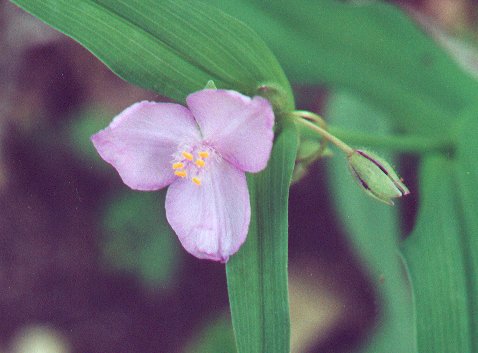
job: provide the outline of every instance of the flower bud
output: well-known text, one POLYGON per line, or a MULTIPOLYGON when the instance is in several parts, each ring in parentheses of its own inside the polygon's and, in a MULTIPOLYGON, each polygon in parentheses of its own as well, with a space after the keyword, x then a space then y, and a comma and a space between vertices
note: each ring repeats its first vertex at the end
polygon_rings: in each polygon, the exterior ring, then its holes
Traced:
POLYGON ((352 173, 356 178, 359 184, 366 193, 383 202, 390 205, 394 204, 392 199, 406 195, 410 193, 408 189, 402 182, 396 173, 388 163, 381 158, 367 151, 359 150, 355 150, 348 158, 349 166, 352 173))

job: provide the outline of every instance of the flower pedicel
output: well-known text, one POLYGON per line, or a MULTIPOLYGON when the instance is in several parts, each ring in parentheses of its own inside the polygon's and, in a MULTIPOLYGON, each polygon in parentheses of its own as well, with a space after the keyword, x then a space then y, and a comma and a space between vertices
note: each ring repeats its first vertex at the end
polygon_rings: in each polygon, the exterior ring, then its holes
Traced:
POLYGON ((370 196, 389 205, 394 205, 393 199, 408 195, 410 192, 401 179, 387 161, 368 151, 354 149, 324 129, 325 124, 319 116, 313 113, 305 111, 296 111, 290 114, 297 121, 313 131, 317 132, 323 139, 336 145, 347 157, 349 168, 352 174, 360 187, 370 196))

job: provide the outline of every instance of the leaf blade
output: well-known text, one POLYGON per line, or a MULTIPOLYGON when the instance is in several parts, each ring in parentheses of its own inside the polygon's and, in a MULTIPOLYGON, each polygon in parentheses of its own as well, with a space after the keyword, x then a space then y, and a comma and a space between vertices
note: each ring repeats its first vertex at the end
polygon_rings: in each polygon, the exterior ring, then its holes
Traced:
POLYGON ((362 4, 332 0, 309 1, 303 0, 292 3, 285 1, 266 2, 254 0, 210 0, 218 7, 232 13, 256 30, 267 42, 276 54, 290 78, 297 82, 320 84, 336 89, 352 91, 382 110, 391 112, 390 118, 400 129, 431 135, 448 134, 447 123, 456 113, 475 100, 478 90, 478 83, 461 69, 447 53, 423 33, 409 17, 393 5, 380 2, 369 2, 362 4))
POLYGON ((470 313, 466 265, 464 258, 464 245, 461 232, 459 218, 455 202, 453 171, 454 163, 442 156, 429 156, 423 162, 420 179, 422 195, 421 200, 422 205, 419 212, 415 229, 404 243, 403 253, 407 261, 410 275, 413 283, 418 347, 420 352, 446 351, 451 353, 471 352, 470 313))
POLYGON ((474 104, 463 114, 463 122, 459 130, 456 155, 457 163, 455 175, 458 183, 458 198, 459 207, 463 217, 464 231, 465 254, 468 268, 470 309, 471 338, 472 338, 473 351, 478 350, 478 236, 478 219, 476 215, 478 214, 478 194, 476 186, 478 178, 478 165, 475 158, 478 154, 478 141, 476 137, 478 133, 478 123, 476 116, 478 107, 474 104))
POLYGON ((293 107, 293 99, 290 86, 278 62, 264 43, 254 32, 237 20, 208 5, 196 2, 161 0, 128 1, 124 0, 113 1, 107 0, 47 0, 43 1, 21 0, 11 1, 82 44, 102 61, 114 72, 124 79, 145 88, 153 90, 178 101, 183 101, 188 94, 204 87, 208 80, 214 80, 219 88, 232 88, 249 95, 257 94, 258 87, 263 84, 278 86, 286 108, 293 107))
POLYGON ((261 353, 265 352, 288 353, 290 348, 290 325, 287 282, 287 271, 288 193, 297 147, 297 133, 294 125, 288 125, 277 137, 269 165, 266 170, 249 178, 249 182, 253 215, 247 240, 241 249, 228 263, 226 267, 232 318, 237 340, 238 353, 261 353), (250 308, 246 312, 240 308, 250 308))

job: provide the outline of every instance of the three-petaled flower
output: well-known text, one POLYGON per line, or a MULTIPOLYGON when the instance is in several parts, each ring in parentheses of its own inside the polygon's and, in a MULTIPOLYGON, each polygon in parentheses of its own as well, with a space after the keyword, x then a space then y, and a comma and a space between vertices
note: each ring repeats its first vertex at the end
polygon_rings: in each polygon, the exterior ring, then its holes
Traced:
POLYGON ((262 97, 251 98, 234 91, 205 89, 189 95, 186 100, 188 108, 178 104, 168 103, 139 102, 126 109, 115 118, 107 128, 92 136, 92 142, 103 159, 114 166, 125 184, 133 189, 146 191, 157 190, 169 185, 165 204, 168 221, 186 250, 196 257, 224 262, 239 249, 246 238, 250 220, 250 204, 245 172, 257 173, 266 167, 272 149, 274 116, 270 103, 262 97))

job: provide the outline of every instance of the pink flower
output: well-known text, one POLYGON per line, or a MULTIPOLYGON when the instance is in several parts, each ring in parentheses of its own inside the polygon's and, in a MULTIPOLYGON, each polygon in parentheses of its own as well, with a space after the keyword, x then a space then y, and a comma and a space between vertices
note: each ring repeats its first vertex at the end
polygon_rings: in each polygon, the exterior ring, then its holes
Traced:
POLYGON ((246 239, 250 220, 250 204, 245 172, 257 173, 266 167, 272 149, 274 116, 270 103, 266 99, 259 97, 250 98, 234 91, 205 89, 187 96, 188 109, 178 104, 146 102, 136 103, 119 114, 107 128, 92 136, 92 142, 103 159, 115 167, 125 184, 133 189, 146 191, 157 190, 169 185, 165 206, 168 221, 186 250, 198 258, 227 262, 228 258, 237 251, 246 239))

